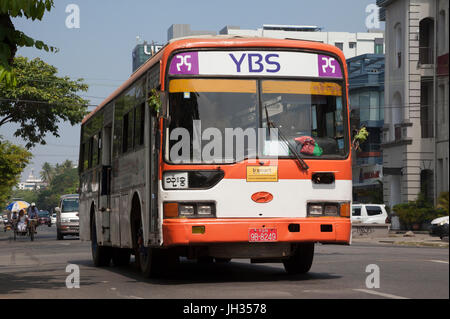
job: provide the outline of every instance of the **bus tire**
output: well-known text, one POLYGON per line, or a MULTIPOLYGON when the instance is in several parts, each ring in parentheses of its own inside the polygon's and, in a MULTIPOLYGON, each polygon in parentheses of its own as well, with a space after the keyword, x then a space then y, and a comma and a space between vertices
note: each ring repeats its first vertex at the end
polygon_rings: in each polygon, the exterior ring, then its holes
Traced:
POLYGON ((109 247, 98 245, 97 240, 96 228, 95 217, 92 217, 91 222, 91 246, 92 256, 95 267, 109 266, 112 257, 111 248, 112 247, 109 247))
POLYGON ((112 261, 114 266, 125 266, 129 264, 130 263, 130 259, 131 253, 129 249, 119 248, 112 248, 112 261))
POLYGON ((287 273, 292 274, 302 274, 307 273, 310 269, 312 265, 314 253, 314 243, 299 243, 296 248, 293 255, 288 258, 287 260, 283 261, 284 267, 287 273))

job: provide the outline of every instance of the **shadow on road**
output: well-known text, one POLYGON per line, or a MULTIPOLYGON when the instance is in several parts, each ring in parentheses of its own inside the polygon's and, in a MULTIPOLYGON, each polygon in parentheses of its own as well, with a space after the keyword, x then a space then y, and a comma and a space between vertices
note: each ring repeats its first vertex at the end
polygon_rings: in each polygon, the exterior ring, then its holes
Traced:
MULTIPOLYGON (((314 273, 314 263, 311 270, 308 274, 294 275, 288 275, 280 264, 249 264, 238 260, 227 263, 221 263, 203 264, 192 261, 182 260, 181 262, 172 266, 156 278, 145 278, 132 261, 129 266, 113 267, 115 266, 102 267, 101 269, 125 276, 135 281, 144 282, 161 285, 180 285, 204 283, 257 282, 291 281, 332 280, 341 278, 341 276, 325 273, 314 273)), ((92 260, 71 260, 70 263, 81 265, 88 267, 94 267, 92 260)))
MULTIPOLYGON (((31 294, 32 298, 43 298, 39 294, 39 292, 36 292, 36 296, 32 296, 32 290, 37 289, 51 290, 60 289, 67 290, 65 282, 69 273, 64 272, 65 267, 48 267, 45 269, 41 269, 31 270, 27 269, 21 270, 20 269, 12 273, 0 273, 0 295, 7 295, 11 297, 15 294, 27 293, 31 294), (54 275, 56 273, 60 273, 61 274, 54 275), (50 275, 50 273, 54 274, 50 275)), ((83 285, 94 285, 98 283, 95 279, 96 278, 83 276, 83 285)))

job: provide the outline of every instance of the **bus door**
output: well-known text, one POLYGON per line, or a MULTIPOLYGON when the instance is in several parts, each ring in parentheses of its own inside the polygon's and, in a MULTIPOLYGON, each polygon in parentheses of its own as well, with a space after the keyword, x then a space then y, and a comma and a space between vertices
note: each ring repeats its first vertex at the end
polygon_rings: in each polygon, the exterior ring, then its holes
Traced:
POLYGON ((101 215, 102 230, 102 234, 103 242, 107 243, 111 243, 111 235, 110 231, 111 219, 111 179, 112 175, 111 160, 111 150, 112 128, 111 124, 103 129, 102 140, 102 169, 100 173, 101 175, 99 206, 100 215, 101 215))
POLYGON ((149 110, 149 149, 149 165, 148 176, 149 184, 148 190, 149 202, 149 243, 153 246, 159 246, 162 242, 162 233, 159 226, 160 221, 158 209, 158 195, 159 173, 159 162, 160 130, 157 117, 155 113, 149 110))

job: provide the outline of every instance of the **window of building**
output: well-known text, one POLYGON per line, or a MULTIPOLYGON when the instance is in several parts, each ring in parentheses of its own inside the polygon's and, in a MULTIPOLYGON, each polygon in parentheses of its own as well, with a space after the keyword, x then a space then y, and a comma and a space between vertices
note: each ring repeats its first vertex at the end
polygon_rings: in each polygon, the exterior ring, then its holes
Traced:
POLYGON ((424 78, 421 84, 421 94, 420 98, 421 102, 420 112, 421 132, 421 138, 432 138, 434 135, 433 128, 434 130, 433 123, 433 85, 432 80, 424 78))
POLYGON ((352 49, 356 48, 356 42, 349 42, 349 48, 352 49))
POLYGON ((402 64, 402 46, 403 48, 402 39, 402 29, 400 23, 399 23, 394 26, 395 41, 395 64, 397 68, 400 68, 402 64))
POLYGON ((335 46, 341 50, 342 52, 343 50, 343 43, 341 42, 337 42, 336 41, 335 46))
POLYGON ((432 202, 433 202, 434 198, 433 189, 434 188, 433 181, 433 171, 428 169, 424 169, 426 170, 421 170, 420 175, 420 186, 422 195, 428 200, 432 202))

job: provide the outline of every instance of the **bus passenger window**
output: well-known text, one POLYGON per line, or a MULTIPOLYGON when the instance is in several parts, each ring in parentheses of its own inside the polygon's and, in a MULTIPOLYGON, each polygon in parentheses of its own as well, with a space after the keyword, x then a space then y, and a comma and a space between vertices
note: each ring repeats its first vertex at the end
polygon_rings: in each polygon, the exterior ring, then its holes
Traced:
POLYGON ((145 104, 141 104, 136 107, 134 111, 135 117, 135 123, 134 136, 135 146, 139 146, 144 144, 144 135, 145 115, 145 104))

